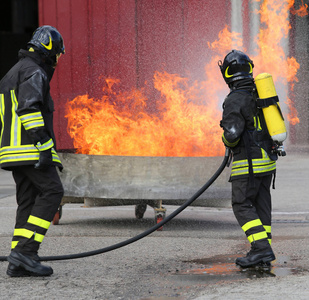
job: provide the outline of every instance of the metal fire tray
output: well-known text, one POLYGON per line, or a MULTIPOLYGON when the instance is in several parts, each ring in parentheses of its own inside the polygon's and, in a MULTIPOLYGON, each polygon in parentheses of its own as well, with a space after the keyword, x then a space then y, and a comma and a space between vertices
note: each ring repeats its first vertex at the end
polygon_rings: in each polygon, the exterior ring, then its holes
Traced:
MULTIPOLYGON (((137 218, 142 218, 148 204, 155 209, 155 217, 165 217, 165 210, 163 205, 181 205, 208 181, 222 163, 223 157, 152 157, 118 156, 90 155, 67 153, 59 153, 64 169, 60 174, 65 189, 65 193, 62 203, 84 203, 86 207, 99 206, 135 205, 135 214, 137 218)), ((193 206, 210 207, 230 207, 231 187, 228 181, 230 171, 227 167, 221 175, 205 193, 192 203, 193 206)))

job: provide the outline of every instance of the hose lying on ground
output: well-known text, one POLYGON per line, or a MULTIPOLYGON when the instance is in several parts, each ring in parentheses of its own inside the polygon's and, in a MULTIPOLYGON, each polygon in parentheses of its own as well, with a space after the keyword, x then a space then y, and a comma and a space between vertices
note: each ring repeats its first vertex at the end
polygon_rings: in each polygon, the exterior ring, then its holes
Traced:
MULTIPOLYGON (((151 233, 155 231, 168 222, 176 216, 187 207, 208 189, 213 182, 217 179, 224 169, 227 164, 228 164, 231 153, 229 148, 226 148, 224 159, 222 163, 218 169, 213 175, 194 195, 178 208, 168 216, 158 223, 152 227, 145 231, 131 238, 113 245, 103 248, 87 252, 72 254, 56 256, 46 256, 40 257, 40 261, 46 261, 65 260, 81 258, 100 254, 114 250, 130 244, 139 240, 145 237, 151 233)), ((0 261, 6 261, 8 257, 4 256, 0 256, 0 261)))

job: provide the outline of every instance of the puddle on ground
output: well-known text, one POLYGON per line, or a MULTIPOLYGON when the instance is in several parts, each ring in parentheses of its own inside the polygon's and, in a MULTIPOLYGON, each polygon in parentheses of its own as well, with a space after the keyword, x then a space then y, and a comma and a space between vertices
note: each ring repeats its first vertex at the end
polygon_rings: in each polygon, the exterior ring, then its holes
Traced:
POLYGON ((197 284, 206 283, 218 283, 224 281, 235 281, 245 279, 252 279, 268 277, 280 277, 297 274, 304 272, 306 270, 296 267, 289 267, 289 262, 294 261, 296 259, 285 256, 280 256, 273 262, 271 267, 255 267, 243 269, 239 267, 235 264, 235 260, 238 256, 234 255, 222 256, 221 255, 208 258, 190 261, 186 261, 186 263, 202 266, 197 268, 173 272, 174 279, 182 281, 184 283, 199 283, 197 284))

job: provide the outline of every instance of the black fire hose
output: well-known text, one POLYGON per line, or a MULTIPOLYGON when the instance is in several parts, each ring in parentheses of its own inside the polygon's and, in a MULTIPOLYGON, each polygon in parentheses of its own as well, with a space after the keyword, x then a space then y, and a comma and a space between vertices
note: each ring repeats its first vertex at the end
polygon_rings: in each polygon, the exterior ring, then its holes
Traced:
MULTIPOLYGON (((139 240, 145 237, 159 228, 168 222, 176 216, 187 207, 208 189, 213 182, 217 179, 227 165, 229 164, 231 156, 231 152, 229 148, 226 148, 224 159, 222 163, 218 169, 210 179, 188 200, 177 209, 168 216, 158 223, 152 227, 145 231, 131 238, 116 244, 103 248, 91 251, 74 254, 55 256, 46 256, 40 257, 40 261, 46 261, 65 260, 81 258, 100 254, 114 250, 123 247, 139 240)), ((6 261, 8 257, 4 256, 0 256, 0 261, 6 261)))

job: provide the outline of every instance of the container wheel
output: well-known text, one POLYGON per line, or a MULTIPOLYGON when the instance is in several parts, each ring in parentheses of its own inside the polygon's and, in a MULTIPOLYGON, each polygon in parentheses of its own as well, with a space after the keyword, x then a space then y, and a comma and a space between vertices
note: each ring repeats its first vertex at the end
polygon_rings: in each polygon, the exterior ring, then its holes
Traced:
POLYGON ((137 219, 142 219, 147 208, 147 205, 145 204, 139 204, 135 206, 135 215, 137 219))

